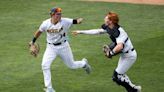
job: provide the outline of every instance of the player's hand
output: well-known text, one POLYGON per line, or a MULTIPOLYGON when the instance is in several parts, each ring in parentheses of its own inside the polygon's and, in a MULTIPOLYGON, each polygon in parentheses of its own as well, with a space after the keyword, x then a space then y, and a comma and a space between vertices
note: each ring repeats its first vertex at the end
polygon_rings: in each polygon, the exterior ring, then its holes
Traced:
POLYGON ((31 40, 28 45, 29 45, 30 48, 31 45, 35 45, 34 44, 31 40))
POLYGON ((80 24, 83 20, 83 18, 78 18, 77 20, 77 24, 80 24))
POLYGON ((79 34, 78 31, 74 31, 73 30, 72 35, 77 36, 79 34))
POLYGON ((28 46, 29 44, 29 50, 30 54, 34 56, 35 57, 37 57, 38 53, 39 55, 39 51, 40 49, 39 44, 35 43, 34 44, 31 40, 31 42, 29 42, 28 46))

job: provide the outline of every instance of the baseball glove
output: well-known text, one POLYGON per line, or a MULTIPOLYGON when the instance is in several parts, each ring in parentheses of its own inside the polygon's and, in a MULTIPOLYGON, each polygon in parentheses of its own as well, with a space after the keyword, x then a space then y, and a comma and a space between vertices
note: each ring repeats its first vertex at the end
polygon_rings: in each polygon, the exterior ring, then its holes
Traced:
POLYGON ((39 55, 40 47, 38 43, 36 43, 32 44, 30 41, 29 46, 29 48, 30 54, 34 56, 35 57, 37 57, 38 53, 39 55))
POLYGON ((111 58, 112 58, 112 55, 110 53, 111 50, 109 46, 108 45, 104 45, 103 48, 103 52, 104 52, 106 57, 111 58))
POLYGON ((109 57, 107 58, 113 58, 111 57, 117 55, 121 53, 121 51, 116 53, 114 53, 111 55, 112 50, 116 47, 117 43, 113 42, 112 43, 108 45, 104 45, 103 48, 103 52, 104 50, 105 56, 109 57))

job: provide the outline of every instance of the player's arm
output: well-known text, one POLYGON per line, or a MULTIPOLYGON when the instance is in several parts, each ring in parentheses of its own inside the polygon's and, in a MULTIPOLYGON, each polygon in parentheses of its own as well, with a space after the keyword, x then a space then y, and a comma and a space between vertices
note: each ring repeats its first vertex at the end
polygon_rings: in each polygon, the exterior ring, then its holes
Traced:
POLYGON ((106 33, 106 30, 100 29, 92 29, 90 30, 77 30, 72 32, 73 35, 83 34, 87 34, 91 35, 100 34, 106 33))
POLYGON ((34 37, 32 39, 31 44, 34 44, 37 39, 38 37, 39 39, 39 37, 42 33, 42 32, 38 30, 34 33, 34 37))
POLYGON ((34 37, 33 37, 31 42, 29 42, 29 50, 32 56, 33 55, 35 58, 37 56, 39 52, 39 48, 40 48, 38 44, 35 44, 35 42, 39 36, 40 36, 42 32, 38 30, 38 31, 35 32, 34 37))
POLYGON ((80 24, 83 20, 83 18, 76 18, 78 19, 73 19, 73 24, 80 24))
POLYGON ((29 43, 34 44, 35 42, 39 37, 42 33, 43 32, 47 31, 46 30, 46 26, 47 28, 46 23, 47 22, 42 22, 42 23, 37 31, 35 32, 31 42, 29 43))
POLYGON ((117 53, 121 52, 123 48, 123 43, 117 43, 117 44, 114 48, 110 53, 111 55, 115 55, 117 53))

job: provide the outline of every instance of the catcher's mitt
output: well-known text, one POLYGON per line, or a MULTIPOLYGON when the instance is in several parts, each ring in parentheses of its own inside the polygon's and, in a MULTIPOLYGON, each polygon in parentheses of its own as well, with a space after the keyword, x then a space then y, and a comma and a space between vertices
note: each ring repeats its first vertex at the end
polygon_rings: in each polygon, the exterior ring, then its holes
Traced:
POLYGON ((40 48, 39 44, 35 43, 33 45, 30 41, 29 46, 29 48, 30 54, 34 56, 34 57, 38 57, 37 56, 40 50, 40 48))
POLYGON ((113 58, 111 57, 121 53, 121 51, 116 53, 115 54, 112 50, 116 47, 117 43, 113 42, 112 43, 108 45, 104 45, 103 48, 103 52, 104 50, 105 56, 109 57, 107 58, 113 58))
POLYGON ((111 49, 110 48, 108 45, 104 45, 103 48, 103 52, 104 52, 106 57, 111 58, 112 58, 113 55, 110 54, 111 49))

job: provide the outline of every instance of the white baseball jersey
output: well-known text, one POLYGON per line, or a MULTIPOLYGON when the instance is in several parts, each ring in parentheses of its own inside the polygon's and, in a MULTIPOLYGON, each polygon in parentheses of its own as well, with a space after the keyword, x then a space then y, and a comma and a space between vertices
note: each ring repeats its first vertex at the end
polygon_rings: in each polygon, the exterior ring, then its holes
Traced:
POLYGON ((124 44, 124 48, 123 48, 122 52, 125 52, 132 49, 133 47, 133 46, 130 39, 127 34, 122 27, 119 27, 118 31, 119 30, 120 31, 120 35, 116 38, 116 42, 119 43, 123 43, 124 44), (127 38, 128 40, 125 42, 125 41, 127 38))
POLYGON ((73 22, 73 19, 67 18, 61 18, 61 19, 57 24, 53 24, 51 21, 51 17, 50 19, 48 19, 44 21, 43 22, 40 26, 39 29, 39 31, 44 32, 48 33, 47 34, 47 42, 50 43, 60 43, 67 39, 67 33, 73 22))

